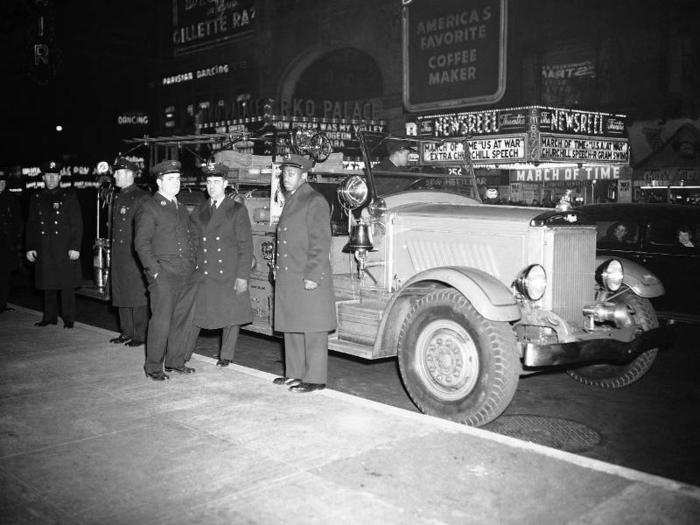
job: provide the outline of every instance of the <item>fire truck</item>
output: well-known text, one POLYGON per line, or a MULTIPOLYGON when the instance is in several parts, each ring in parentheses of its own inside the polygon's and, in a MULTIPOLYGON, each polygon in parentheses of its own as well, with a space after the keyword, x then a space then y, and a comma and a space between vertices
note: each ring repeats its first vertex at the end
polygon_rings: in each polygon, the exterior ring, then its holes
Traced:
MULTIPOLYGON (((404 386, 417 408, 426 413, 480 427, 498 417, 511 402, 521 376, 546 370, 565 371, 576 380, 595 387, 614 389, 629 385, 649 371, 667 335, 648 299, 664 294, 663 285, 651 272, 629 260, 596 257, 596 229, 564 197, 556 209, 482 204, 476 189, 466 140, 457 138, 432 139, 359 132, 360 159, 350 171, 346 162, 334 162, 327 143, 319 133, 297 133, 294 150, 318 161, 308 180, 329 199, 332 211, 332 262, 337 329, 329 339, 329 350, 372 360, 396 357, 404 386), (419 150, 429 143, 457 142, 468 154, 448 170, 423 163, 421 154, 407 167, 383 173, 376 168, 383 146, 394 140, 412 141, 419 150)), ((254 262, 249 283, 254 319, 244 330, 273 336, 275 224, 284 203, 275 158, 242 154, 231 145, 268 138, 217 136, 145 138, 153 163, 161 160, 158 150, 220 141, 212 156, 230 166, 230 182, 248 209, 253 230, 254 262)), ((104 253, 108 245, 106 239, 97 239, 103 254, 100 283, 106 288, 104 253)))

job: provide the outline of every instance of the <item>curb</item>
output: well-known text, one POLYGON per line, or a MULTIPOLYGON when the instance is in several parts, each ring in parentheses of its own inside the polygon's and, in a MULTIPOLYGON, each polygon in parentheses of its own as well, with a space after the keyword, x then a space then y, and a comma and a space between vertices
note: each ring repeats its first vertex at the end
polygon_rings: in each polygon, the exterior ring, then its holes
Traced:
MULTIPOLYGON (((522 440, 452 421, 388 405, 335 390, 324 389, 313 394, 340 400, 359 407, 370 409, 392 415, 427 423, 438 429, 454 433, 461 433, 505 445, 513 448, 535 452, 553 459, 563 461, 600 472, 619 476, 634 482, 643 483, 671 491, 678 491, 700 500, 700 487, 695 486, 633 469, 578 455, 531 442, 522 440)), ((277 375, 233 363, 226 369, 260 379, 270 383, 277 375)), ((75 321, 75 326, 109 337, 114 336, 117 332, 75 321)), ((215 366, 216 359, 195 353, 191 356, 196 360, 215 366)), ((36 310, 12 304, 16 311, 36 315, 42 314, 36 310)))

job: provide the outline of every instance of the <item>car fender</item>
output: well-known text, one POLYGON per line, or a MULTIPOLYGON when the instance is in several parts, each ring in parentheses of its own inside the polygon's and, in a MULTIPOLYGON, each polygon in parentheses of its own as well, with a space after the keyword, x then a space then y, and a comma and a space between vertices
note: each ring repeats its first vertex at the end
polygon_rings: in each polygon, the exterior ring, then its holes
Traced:
POLYGON ((374 347, 375 355, 395 355, 403 319, 410 309, 411 303, 410 298, 420 284, 427 282, 440 282, 457 290, 465 296, 482 316, 490 320, 506 322, 515 321, 521 318, 521 312, 512 292, 508 287, 489 274, 481 270, 465 267, 441 267, 427 270, 414 275, 393 296, 384 309, 374 347))
POLYGON ((637 295, 644 298, 651 298, 658 297, 664 294, 665 290, 661 281, 650 271, 643 266, 631 260, 624 258, 605 256, 596 256, 596 266, 598 267, 612 258, 618 259, 622 263, 624 275, 623 282, 637 295))

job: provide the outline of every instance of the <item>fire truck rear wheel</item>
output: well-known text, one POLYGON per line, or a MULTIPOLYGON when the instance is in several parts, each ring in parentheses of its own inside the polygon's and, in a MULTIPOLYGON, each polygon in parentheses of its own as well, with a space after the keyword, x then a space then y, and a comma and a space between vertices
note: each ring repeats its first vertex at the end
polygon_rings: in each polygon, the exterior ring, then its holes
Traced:
MULTIPOLYGON (((622 365, 600 364, 587 366, 567 371, 568 375, 580 382, 587 385, 608 389, 613 389, 625 387, 638 380, 648 372, 655 360, 658 352, 656 347, 641 354, 629 363, 622 365)), ((628 304, 633 312, 632 317, 635 323, 645 331, 658 327, 659 323, 654 309, 649 300, 636 295, 631 290, 627 290, 618 296, 614 301, 628 304)))
POLYGON ((521 369, 513 330, 507 322, 497 322, 484 319, 462 294, 455 290, 449 289, 434 292, 422 297, 414 303, 403 324, 399 338, 398 361, 403 383, 414 403, 424 413, 465 423, 474 426, 481 426, 495 419, 507 408, 515 393, 521 369))

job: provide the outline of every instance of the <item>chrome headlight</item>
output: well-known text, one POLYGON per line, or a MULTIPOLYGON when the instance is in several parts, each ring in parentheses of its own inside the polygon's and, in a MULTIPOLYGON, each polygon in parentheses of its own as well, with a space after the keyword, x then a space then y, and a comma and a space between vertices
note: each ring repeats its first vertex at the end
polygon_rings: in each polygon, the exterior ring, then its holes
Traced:
POLYGON ((351 175, 342 182, 337 191, 339 200, 342 206, 350 210, 356 209, 367 203, 369 196, 369 189, 366 180, 361 175, 351 175))
POLYGON ((547 278, 545 270, 540 264, 534 264, 525 269, 516 280, 515 284, 518 291, 529 299, 535 301, 539 300, 545 294, 547 283, 547 278))
POLYGON ((607 290, 613 292, 619 290, 623 282, 624 274, 622 263, 616 259, 611 259, 599 267, 600 281, 607 290))

